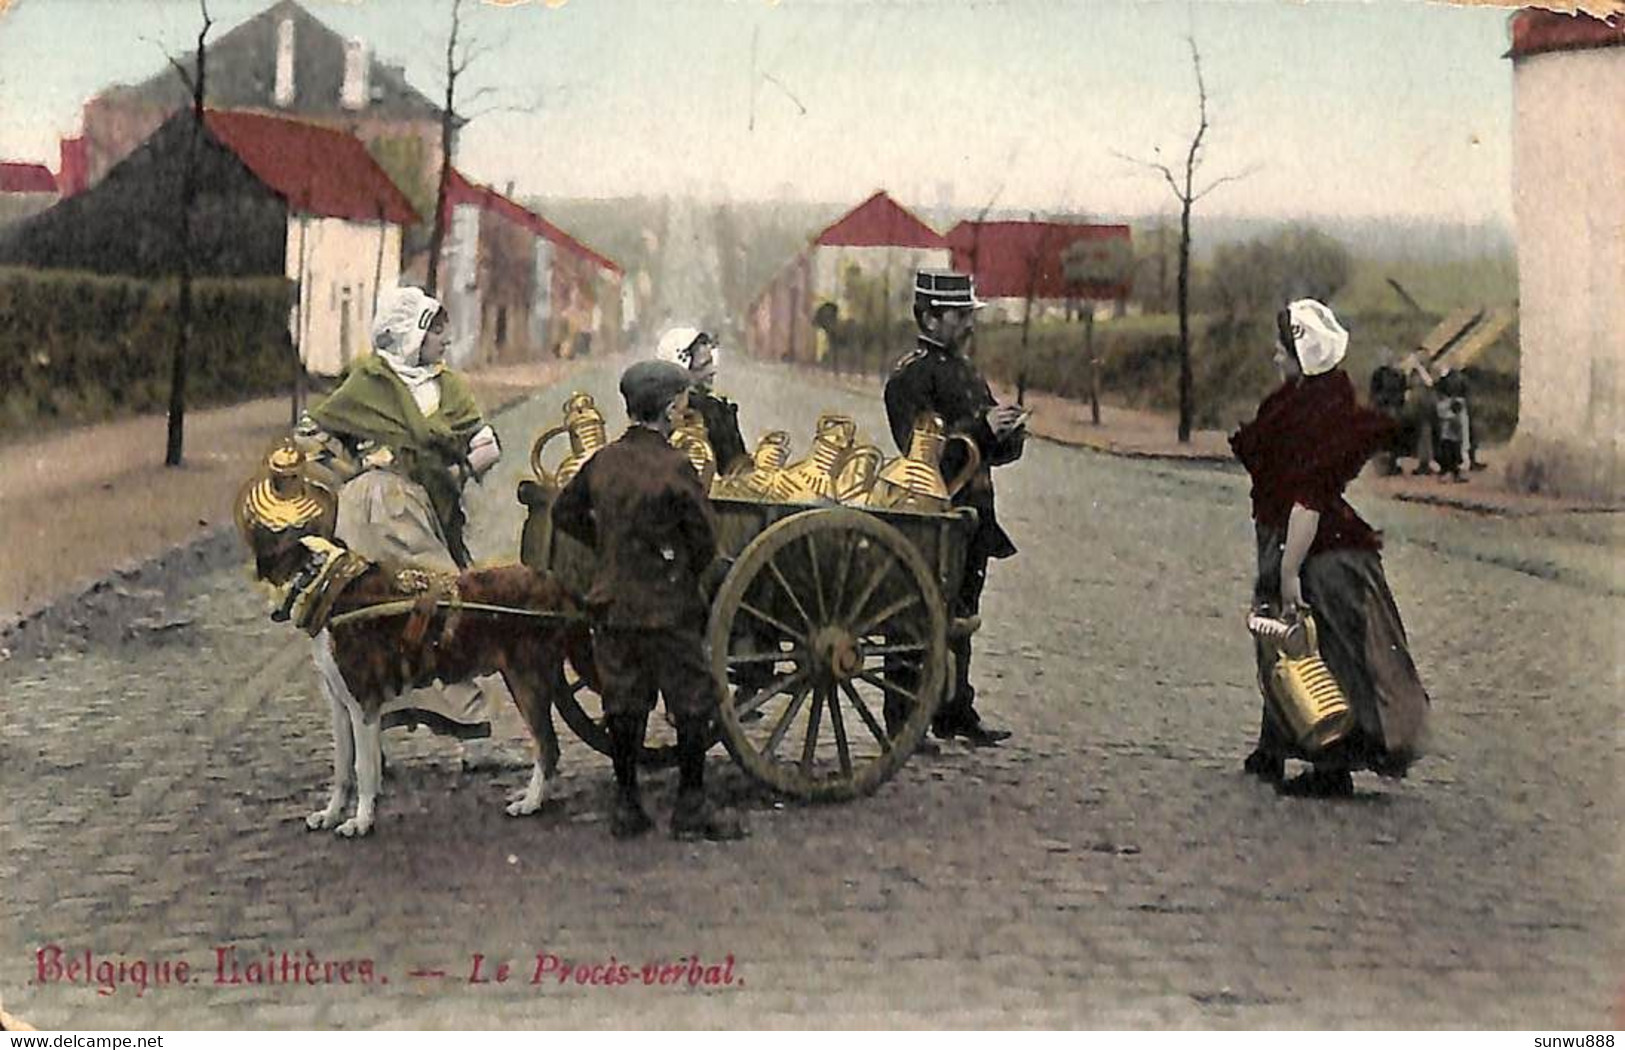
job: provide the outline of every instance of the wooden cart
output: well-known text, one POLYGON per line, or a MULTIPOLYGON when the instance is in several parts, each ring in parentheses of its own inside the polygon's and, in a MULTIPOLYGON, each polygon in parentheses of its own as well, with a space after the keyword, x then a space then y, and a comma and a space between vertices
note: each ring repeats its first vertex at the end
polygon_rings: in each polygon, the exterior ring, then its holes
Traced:
MULTIPOLYGON (((719 735, 736 762, 760 782, 792 797, 820 801, 846 800, 872 792, 897 771, 919 744, 952 681, 948 636, 953 628, 946 596, 957 594, 977 516, 967 508, 936 514, 804 503, 776 503, 717 498, 711 501, 718 517, 720 560, 708 580, 707 650, 720 697, 719 735), (887 695, 907 718, 895 735, 888 735, 883 714, 887 695)), ((553 572, 578 593, 584 593, 593 570, 593 552, 566 535, 554 533, 546 505, 532 490, 521 555, 526 564, 553 572)), ((607 755, 609 743, 598 700, 585 681, 575 680, 559 713, 588 745, 607 755)), ((657 742, 644 753, 649 764, 674 761, 674 746, 657 742)))

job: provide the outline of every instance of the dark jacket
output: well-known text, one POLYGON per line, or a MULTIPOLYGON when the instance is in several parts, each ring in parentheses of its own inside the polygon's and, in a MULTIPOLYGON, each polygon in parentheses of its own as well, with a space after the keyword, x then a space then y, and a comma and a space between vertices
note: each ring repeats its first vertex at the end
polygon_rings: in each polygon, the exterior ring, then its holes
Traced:
POLYGON ((694 387, 689 394, 689 406, 700 414, 706 425, 708 439, 716 458, 718 475, 726 474, 738 467, 747 466, 748 452, 738 424, 738 405, 707 390, 694 387))
POLYGON ((634 425, 619 439, 595 454, 559 495, 552 509, 553 527, 595 548, 598 564, 585 602, 602 624, 614 627, 665 628, 703 624, 707 610, 700 588, 701 576, 716 554, 715 520, 707 496, 685 454, 670 446, 656 431, 634 425))
MULTIPOLYGON (((972 556, 1003 558, 1016 554, 1016 548, 997 521, 991 467, 1013 463, 1024 451, 1025 432, 1019 429, 999 440, 984 419, 987 410, 997 404, 987 383, 970 360, 921 337, 917 348, 900 361, 885 386, 884 397, 889 425, 900 452, 907 453, 915 420, 923 412, 933 412, 943 418, 946 433, 964 433, 976 443, 982 459, 982 470, 954 497, 954 504, 977 509, 981 523, 972 544, 972 556)), ((957 442, 945 451, 941 467, 944 477, 954 477, 964 463, 957 442)))

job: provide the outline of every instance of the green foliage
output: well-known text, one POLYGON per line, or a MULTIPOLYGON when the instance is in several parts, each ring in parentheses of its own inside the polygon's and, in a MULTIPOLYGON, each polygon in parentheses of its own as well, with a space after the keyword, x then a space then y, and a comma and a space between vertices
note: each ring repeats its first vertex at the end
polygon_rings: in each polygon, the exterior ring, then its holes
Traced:
MULTIPOLYGON (((1209 315, 1193 318, 1192 358, 1198 427, 1230 429, 1253 415, 1258 403, 1278 382, 1271 361, 1273 329, 1270 318, 1231 319, 1209 315)), ((1101 385, 1106 401, 1128 407, 1170 412, 1177 410, 1178 341, 1176 317, 1151 315, 1095 323, 1095 349, 1101 361, 1101 385)), ((1013 386, 1024 373, 1027 388, 1080 400, 1088 398, 1088 372, 1084 357, 1084 323, 1048 321, 1033 324, 1026 356, 1022 356, 1020 324, 985 325, 977 329, 974 351, 979 365, 992 381, 1013 386)), ((1516 329, 1506 332, 1467 373, 1473 397, 1474 425, 1483 440, 1496 443, 1508 439, 1516 423, 1518 382, 1516 329)), ((1439 320, 1438 316, 1374 312, 1339 316, 1351 332, 1351 349, 1344 366, 1363 399, 1385 346, 1400 356, 1439 320)))
MULTIPOLYGON (((0 269, 0 433, 11 437, 45 426, 84 423, 166 409, 171 355, 176 339, 176 281, 154 282, 65 271, 0 269)), ((230 403, 287 389, 295 364, 286 324, 293 299, 293 285, 281 278, 204 279, 194 282, 194 314, 187 384, 188 408, 230 403)))
POLYGON ((1350 254, 1340 242, 1312 227, 1294 226, 1268 237, 1222 245, 1217 249, 1200 285, 1206 307, 1237 321, 1271 315, 1290 299, 1309 297, 1332 303, 1350 278, 1353 264, 1350 254))

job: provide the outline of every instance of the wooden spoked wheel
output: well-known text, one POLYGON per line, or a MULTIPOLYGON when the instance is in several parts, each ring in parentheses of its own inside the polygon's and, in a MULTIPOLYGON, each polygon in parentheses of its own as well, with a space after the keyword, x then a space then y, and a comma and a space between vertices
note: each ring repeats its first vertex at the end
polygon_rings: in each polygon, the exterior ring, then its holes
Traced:
POLYGON ((852 509, 834 508, 798 513, 764 530, 741 552, 713 601, 707 636, 713 672, 723 693, 720 716, 723 740, 736 761, 758 780, 788 795, 815 801, 845 800, 870 793, 886 781, 918 746, 940 701, 947 664, 945 608, 937 581, 925 559, 900 531, 876 517, 852 509), (884 715, 888 696, 893 700, 895 733, 888 733, 884 715))

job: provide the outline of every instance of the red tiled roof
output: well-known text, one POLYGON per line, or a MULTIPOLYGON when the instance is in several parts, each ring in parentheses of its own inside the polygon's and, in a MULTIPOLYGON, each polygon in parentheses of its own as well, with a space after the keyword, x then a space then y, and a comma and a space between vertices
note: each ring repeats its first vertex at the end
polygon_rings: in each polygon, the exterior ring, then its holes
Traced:
POLYGON ((1567 14, 1536 8, 1526 8, 1512 17, 1512 47, 1508 57, 1518 58, 1546 52, 1600 48, 1625 45, 1625 17, 1616 14, 1605 20, 1582 13, 1567 14))
POLYGON ((881 189, 814 238, 814 243, 822 246, 940 248, 946 247, 944 239, 881 189))
MULTIPOLYGON (((593 250, 561 229, 507 197, 488 187, 469 180, 456 169, 452 169, 447 181, 447 205, 468 203, 498 214, 550 242, 592 262, 600 268, 620 276, 623 271, 615 262, 593 250)), ((450 221, 451 210, 446 208, 446 222, 450 221)))
POLYGON ((11 193, 57 193, 58 189, 55 178, 48 168, 40 164, 23 162, 0 162, 0 192, 11 193))
MULTIPOLYGON (((1131 231, 1127 225, 1097 225, 1019 221, 965 222, 957 224, 946 236, 955 269, 973 274, 977 294, 982 297, 1026 297, 1030 289, 1037 298, 1066 298, 1077 291, 1066 283, 1061 255, 1077 241, 1129 240, 1131 231), (1035 283, 1032 269, 1035 259, 1038 267, 1035 283)), ((1126 294, 1127 288, 1113 286, 1085 289, 1092 297, 1109 298, 1126 294)))
POLYGON ((208 129, 223 145, 239 157, 257 179, 286 200, 292 210, 313 215, 360 221, 386 221, 402 225, 413 225, 420 219, 410 202, 355 137, 344 132, 295 121, 246 112, 209 111, 205 118, 208 129))

